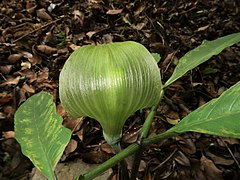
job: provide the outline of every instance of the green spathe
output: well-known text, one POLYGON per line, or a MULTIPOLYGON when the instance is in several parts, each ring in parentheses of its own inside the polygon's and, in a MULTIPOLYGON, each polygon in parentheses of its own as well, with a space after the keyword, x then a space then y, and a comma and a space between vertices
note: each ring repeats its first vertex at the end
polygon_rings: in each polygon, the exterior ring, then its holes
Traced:
POLYGON ((125 42, 119 42, 95 46, 91 45, 83 46, 73 52, 65 64, 60 74, 60 81, 59 88, 61 101, 66 111, 74 117, 87 116, 95 119, 100 122, 104 132, 104 136, 109 143, 120 140, 122 128, 127 118, 133 113, 138 110, 158 104, 160 99, 161 81, 160 72, 156 62, 153 57, 145 47, 138 43, 130 41, 125 42))

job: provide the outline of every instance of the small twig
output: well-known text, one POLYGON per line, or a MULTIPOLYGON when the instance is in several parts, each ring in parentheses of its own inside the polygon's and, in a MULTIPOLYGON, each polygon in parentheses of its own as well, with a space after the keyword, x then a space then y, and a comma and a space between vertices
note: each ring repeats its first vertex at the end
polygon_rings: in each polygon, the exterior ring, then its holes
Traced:
POLYGON ((155 171, 163 165, 172 158, 172 157, 177 151, 177 147, 165 160, 152 170, 153 171, 155 171))
POLYGON ((180 108, 186 112, 188 113, 186 114, 190 114, 191 112, 184 104, 180 103, 179 106, 180 108))
POLYGON ((82 121, 83 121, 84 117, 83 117, 79 118, 79 119, 75 125, 74 126, 72 130, 72 133, 74 133, 78 126, 78 124, 79 126, 82 121))
POLYGON ((23 35, 23 36, 20 37, 13 41, 12 43, 15 43, 20 40, 27 36, 40 30, 54 23, 55 23, 60 20, 64 17, 66 16, 64 16, 60 17, 60 18, 50 22, 36 29, 35 29, 28 33, 23 35))
POLYGON ((231 150, 221 137, 219 137, 223 144, 225 145, 233 159, 237 165, 240 170, 240 165, 238 161, 235 157, 231 150))
POLYGON ((179 108, 174 104, 172 100, 165 96, 164 95, 164 100, 166 104, 170 106, 173 110, 178 112, 179 110, 179 108))
POLYGON ((3 74, 1 73, 0 72, 1 77, 5 80, 3 81, 7 81, 7 80, 3 74))
POLYGON ((178 51, 180 48, 180 46, 178 46, 177 50, 175 50, 171 56, 171 58, 167 65, 166 66, 166 67, 163 72, 163 74, 168 71, 169 68, 171 64, 175 57, 176 59, 176 56, 175 56, 178 51))

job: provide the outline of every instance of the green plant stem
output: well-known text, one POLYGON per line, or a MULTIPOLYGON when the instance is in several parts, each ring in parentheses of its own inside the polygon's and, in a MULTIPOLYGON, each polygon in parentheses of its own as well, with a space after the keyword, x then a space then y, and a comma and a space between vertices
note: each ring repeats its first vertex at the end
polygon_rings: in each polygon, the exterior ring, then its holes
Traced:
POLYGON ((148 133, 152 123, 152 121, 156 113, 157 107, 158 106, 153 106, 151 109, 150 113, 149 113, 145 122, 141 130, 140 135, 138 138, 137 143, 138 143, 140 148, 136 151, 134 156, 133 163, 131 171, 131 180, 135 180, 136 178, 137 173, 139 168, 140 163, 142 154, 143 152, 142 144, 142 140, 147 137, 148 133))
POLYGON ((144 146, 156 143, 162 140, 166 139, 170 137, 173 137, 179 135, 179 133, 176 133, 173 128, 170 129, 162 133, 152 137, 144 139, 142 142, 143 147, 144 146))
MULTIPOLYGON (((120 175, 121 178, 119 179, 125 180, 129 180, 129 176, 128 172, 127 165, 124 159, 120 161, 121 172, 120 175)), ((122 148, 121 147, 120 141, 118 141, 118 142, 112 145, 111 145, 117 155, 120 151, 121 153, 122 148)))
MULTIPOLYGON (((145 137, 146 139, 149 133, 149 130, 151 126, 152 122, 157 110, 158 106, 153 106, 151 109, 150 113, 148 114, 147 118, 144 123, 140 133, 140 138, 139 136, 138 141, 142 141, 145 137)), ((164 95, 164 90, 162 89, 160 93, 160 99, 158 104, 160 104, 161 101, 164 95)))
MULTIPOLYGON (((140 135, 137 142, 140 146, 140 147, 135 153, 132 167, 131 172, 131 180, 135 180, 139 167, 141 161, 141 157, 143 152, 142 143, 143 139, 144 139, 148 136, 150 127, 151 127, 152 122, 157 110, 157 107, 159 106, 153 106, 151 109, 150 113, 149 113, 141 130, 140 135)), ((160 96, 159 105, 164 95, 164 90, 162 89, 160 93, 160 96)))
POLYGON ((133 144, 129 146, 128 147, 117 154, 110 159, 93 169, 87 173, 79 177, 80 180, 90 180, 96 177, 108 169, 115 165, 123 159, 132 154, 137 150, 139 145, 137 144, 133 144))
MULTIPOLYGON (((122 160, 132 154, 136 152, 140 147, 140 145, 136 143, 134 143, 114 156, 110 159, 93 169, 87 173, 79 177, 80 180, 90 180, 95 178, 102 173, 108 169, 115 165, 122 160)), ((168 138, 171 137, 175 136, 177 134, 173 131, 167 131, 163 133, 150 138, 145 139, 142 141, 142 145, 144 146, 155 143, 168 138)))

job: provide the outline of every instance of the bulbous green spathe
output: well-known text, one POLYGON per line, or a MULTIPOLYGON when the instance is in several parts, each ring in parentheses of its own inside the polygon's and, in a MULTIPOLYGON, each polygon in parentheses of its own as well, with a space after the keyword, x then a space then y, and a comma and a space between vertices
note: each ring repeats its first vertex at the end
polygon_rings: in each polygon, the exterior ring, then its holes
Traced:
POLYGON ((65 64, 60 74, 59 91, 62 104, 66 111, 73 117, 87 116, 96 119, 102 126, 105 139, 109 142, 118 141, 121 136, 122 128, 127 118, 137 110, 156 105, 160 99, 161 81, 160 72, 156 62, 153 57, 144 46, 138 43, 130 41, 119 42, 95 46, 91 45, 83 46, 73 52, 65 64))

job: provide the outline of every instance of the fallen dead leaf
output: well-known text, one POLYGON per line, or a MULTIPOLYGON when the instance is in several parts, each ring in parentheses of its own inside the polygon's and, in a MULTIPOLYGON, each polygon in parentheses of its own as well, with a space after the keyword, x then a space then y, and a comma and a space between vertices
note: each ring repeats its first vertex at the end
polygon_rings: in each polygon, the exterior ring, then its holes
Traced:
POLYGON ((3 92, 1 93, 0 94, 0 104, 3 104, 8 102, 12 100, 13 99, 13 95, 10 93, 3 92))
POLYGON ((218 156, 215 155, 209 152, 206 152, 206 156, 210 157, 213 161, 215 164, 226 165, 226 166, 230 165, 234 163, 234 160, 232 159, 226 159, 222 157, 218 156))
POLYGON ((139 7, 138 7, 136 11, 134 12, 134 16, 137 16, 144 11, 145 7, 146 7, 144 3, 139 7))
POLYGON ((199 86, 203 85, 203 83, 195 82, 191 82, 191 85, 194 87, 198 86, 201 85, 199 86))
POLYGON ((32 65, 41 64, 42 62, 42 58, 41 57, 37 55, 33 55, 33 57, 28 59, 29 61, 32 65))
POLYGON ((143 29, 144 26, 145 28, 146 23, 144 22, 140 22, 142 23, 137 23, 136 25, 134 24, 133 23, 131 27, 136 30, 138 30, 138 31, 143 29))
POLYGON ((168 113, 166 118, 168 119, 166 120, 172 121, 170 120, 175 121, 175 123, 179 122, 180 120, 179 114, 175 111, 170 110, 168 113))
POLYGON ((141 129, 141 126, 137 127, 132 129, 133 130, 128 131, 125 133, 123 135, 122 141, 125 143, 129 143, 131 144, 137 141, 139 133, 141 129))
POLYGON ((169 63, 171 62, 175 55, 174 53, 168 53, 166 57, 163 61, 161 66, 162 68, 167 69, 169 63))
POLYGON ((39 18, 43 20, 52 20, 52 17, 48 14, 44 8, 42 8, 37 10, 36 9, 36 13, 39 18))
POLYGON ((175 125, 179 123, 180 121, 180 119, 174 119, 166 118, 167 122, 170 124, 175 125))
POLYGON ((2 112, 0 112, 0 120, 2 120, 6 119, 6 115, 2 112))
POLYGON ((37 74, 29 69, 22 69, 22 70, 17 72, 17 74, 19 74, 23 77, 24 77, 28 78, 28 82, 30 83, 34 82, 37 78, 37 74))
POLYGON ((153 52, 159 52, 160 51, 161 52, 164 48, 164 44, 159 42, 153 42, 149 44, 150 47, 153 52))
POLYGON ((59 49, 55 48, 42 44, 43 45, 38 45, 37 48, 37 50, 45 54, 50 55, 51 55, 57 52, 58 50, 59 49))
POLYGON ((6 65, 4 66, 0 66, 0 72, 3 74, 9 74, 13 68, 13 65, 6 65))
POLYGON ((65 154, 68 155, 76 150, 78 144, 76 140, 72 139, 71 139, 67 146, 65 150, 65 154))
POLYGON ((68 128, 72 130, 74 134, 76 132, 77 132, 76 134, 78 135, 79 130, 82 125, 83 121, 83 118, 74 118, 76 119, 72 118, 69 114, 67 114, 62 105, 63 104, 58 104, 57 107, 57 113, 61 116, 62 116, 64 120, 63 125, 68 128))
POLYGON ((74 44, 72 42, 69 46, 74 52, 76 50, 81 47, 74 44))
POLYGON ((33 54, 25 51, 23 52, 21 52, 24 58, 30 59, 33 58, 33 54))
POLYGON ((13 115, 15 111, 15 108, 12 106, 4 106, 3 109, 3 113, 5 114, 6 118, 11 118, 13 115))
POLYGON ((13 131, 4 131, 6 132, 2 132, 4 138, 14 138, 15 136, 15 132, 13 131))
POLYGON ((66 112, 61 104, 60 104, 58 105, 57 106, 57 113, 61 116, 63 117, 64 121, 63 123, 65 127, 69 128, 70 129, 74 132, 78 131, 80 128, 81 127, 83 118, 73 118, 68 114, 66 112))
POLYGON ((178 141, 179 146, 183 152, 190 154, 192 154, 196 153, 196 147, 192 139, 186 134, 185 133, 184 137, 178 136, 176 137, 177 143, 178 141))
POLYGON ((106 13, 106 14, 113 15, 122 13, 123 9, 111 9, 113 10, 108 10, 106 13))
POLYGON ((31 0, 27 0, 26 3, 25 9, 26 8, 28 10, 33 8, 36 4, 36 2, 31 0))
POLYGON ((31 63, 27 61, 23 62, 22 61, 21 66, 25 69, 30 69, 31 67, 31 63))
POLYGON ((80 23, 80 25, 83 25, 84 18, 84 14, 80 11, 79 10, 75 10, 73 11, 74 19, 74 20, 80 23))
POLYGON ((90 31, 85 34, 90 38, 97 32, 95 31, 90 31))
POLYGON ((54 84, 43 82, 39 84, 39 87, 42 88, 48 88, 54 90, 57 86, 54 84))
POLYGON ((219 145, 223 147, 226 147, 226 144, 223 143, 225 142, 230 145, 235 145, 240 144, 240 140, 239 139, 231 138, 226 138, 222 137, 224 138, 218 138, 217 140, 219 145))
POLYGON ((8 60, 9 63, 15 63, 20 60, 23 56, 20 52, 19 54, 13 54, 9 55, 8 60))
POLYGON ((209 24, 205 26, 203 26, 201 27, 196 30, 195 32, 205 31, 210 25, 209 24))
POLYGON ((214 82, 210 81, 206 82, 208 83, 204 83, 205 86, 208 86, 206 87, 208 92, 209 92, 212 97, 216 98, 218 95, 218 91, 217 93, 216 88, 214 82))
POLYGON ((206 157, 204 156, 202 156, 201 159, 201 168, 204 173, 205 176, 207 180, 223 180, 222 171, 216 167, 214 163, 206 157))
POLYGON ((49 69, 46 67, 45 66, 42 70, 37 73, 37 82, 43 82, 48 79, 49 75, 49 69))
POLYGON ((84 140, 84 129, 82 128, 78 131, 76 132, 78 133, 76 133, 79 139, 82 141, 84 140))
POLYGON ((24 90, 30 93, 35 93, 35 89, 30 85, 30 87, 28 84, 24 83, 22 87, 24 90))
POLYGON ((62 117, 66 115, 66 112, 63 107, 62 104, 58 104, 56 110, 59 115, 62 116, 62 117))
POLYGON ((97 164, 105 162, 105 161, 111 157, 111 154, 109 154, 105 152, 100 150, 101 151, 93 151, 86 153, 84 153, 82 157, 84 162, 91 163, 95 163, 97 164))
POLYGON ((19 105, 25 101, 26 101, 27 97, 26 96, 26 90, 22 88, 21 87, 18 91, 18 100, 17 105, 19 105))
POLYGON ((100 149, 107 153, 112 154, 114 154, 114 152, 111 146, 110 145, 106 143, 102 143, 100 147, 102 148, 100 149))
POLYGON ((220 87, 218 90, 218 95, 220 96, 223 92, 227 90, 227 88, 225 87, 220 87))
POLYGON ((68 48, 63 48, 61 49, 60 49, 56 52, 58 53, 54 55, 63 54, 68 54, 69 51, 68 48))
POLYGON ((179 151, 176 153, 176 157, 174 159, 175 161, 184 166, 190 167, 191 165, 189 159, 183 152, 179 151))
POLYGON ((0 84, 0 87, 2 87, 6 85, 17 85, 21 77, 19 76, 15 77, 11 77, 9 78, 4 82, 0 84))
MULTIPOLYGON (((131 170, 133 164, 133 160, 134 156, 129 156, 125 158, 125 160, 127 164, 127 168, 130 170, 131 170)), ((147 166, 145 161, 141 160, 139 166, 138 171, 140 172, 144 172, 145 171, 147 166)))

